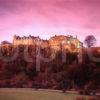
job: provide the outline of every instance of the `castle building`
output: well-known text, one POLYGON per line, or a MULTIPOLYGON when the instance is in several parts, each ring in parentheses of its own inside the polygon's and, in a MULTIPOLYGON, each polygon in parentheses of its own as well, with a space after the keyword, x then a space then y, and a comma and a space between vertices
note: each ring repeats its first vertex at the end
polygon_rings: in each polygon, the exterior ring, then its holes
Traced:
POLYGON ((26 36, 22 37, 16 36, 16 34, 13 38, 13 45, 33 45, 37 43, 35 42, 41 39, 38 37, 31 36, 31 35, 27 37, 26 36))
POLYGON ((16 36, 16 34, 13 38, 13 45, 38 45, 36 43, 38 42, 36 41, 41 41, 41 45, 40 43, 41 47, 41 48, 45 48, 49 47, 49 46, 57 51, 61 49, 62 48, 69 50, 67 51, 75 52, 79 51, 80 48, 83 47, 83 43, 78 40, 77 37, 70 36, 66 36, 62 35, 56 36, 51 37, 49 40, 43 40, 38 37, 31 36, 31 35, 27 37, 26 36, 22 37, 16 36))
POLYGON ((80 48, 83 47, 83 43, 78 40, 77 37, 70 36, 66 36, 60 35, 58 36, 51 37, 49 41, 52 48, 56 48, 54 49, 58 50, 62 47, 64 47, 66 49, 70 51, 74 51, 72 52, 76 51, 74 52, 79 51, 80 48))

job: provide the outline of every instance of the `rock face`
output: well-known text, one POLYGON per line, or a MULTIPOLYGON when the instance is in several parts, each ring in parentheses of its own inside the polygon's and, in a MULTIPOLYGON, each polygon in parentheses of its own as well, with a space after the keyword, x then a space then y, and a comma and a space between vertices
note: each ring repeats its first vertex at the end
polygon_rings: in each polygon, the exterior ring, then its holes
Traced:
POLYGON ((49 40, 43 40, 38 37, 30 36, 27 37, 23 36, 25 37, 20 37, 15 35, 13 38, 13 45, 38 45, 38 41, 43 49, 44 48, 50 47, 55 50, 58 51, 62 48, 72 52, 76 52, 80 50, 79 49, 83 46, 83 43, 78 40, 77 37, 70 36, 66 36, 62 35, 56 36, 51 37, 49 40))

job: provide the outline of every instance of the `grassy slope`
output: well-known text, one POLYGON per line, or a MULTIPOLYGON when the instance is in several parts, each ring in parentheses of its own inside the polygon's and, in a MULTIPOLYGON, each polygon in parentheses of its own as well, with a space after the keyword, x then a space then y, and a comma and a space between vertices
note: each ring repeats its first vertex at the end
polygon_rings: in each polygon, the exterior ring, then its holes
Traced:
POLYGON ((85 100, 88 100, 89 97, 85 96, 81 96, 73 94, 69 94, 69 93, 64 94, 60 92, 53 91, 52 93, 52 91, 44 90, 35 91, 31 89, 0 89, 0 100, 74 100, 78 97, 83 97, 88 98, 85 100))

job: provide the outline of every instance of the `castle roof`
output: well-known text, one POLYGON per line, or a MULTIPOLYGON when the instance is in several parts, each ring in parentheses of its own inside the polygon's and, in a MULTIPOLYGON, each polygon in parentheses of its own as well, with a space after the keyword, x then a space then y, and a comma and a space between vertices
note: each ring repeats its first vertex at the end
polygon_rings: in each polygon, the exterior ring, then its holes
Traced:
POLYGON ((26 37, 27 36, 19 37, 21 36, 16 36, 15 34, 14 38, 17 39, 41 39, 38 37, 32 36, 30 35, 26 37))

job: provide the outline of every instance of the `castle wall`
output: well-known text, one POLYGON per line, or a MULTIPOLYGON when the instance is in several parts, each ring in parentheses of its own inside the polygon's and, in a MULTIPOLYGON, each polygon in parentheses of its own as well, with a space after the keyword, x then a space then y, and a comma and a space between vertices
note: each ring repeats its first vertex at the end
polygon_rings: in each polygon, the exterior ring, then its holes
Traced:
MULTIPOLYGON (((53 37, 46 41, 45 40, 41 41, 43 42, 41 46, 42 46, 42 48, 48 47, 48 45, 52 48, 56 50, 60 50, 62 47, 63 45, 63 48, 69 50, 70 51, 74 51, 72 52, 77 51, 82 47, 82 43, 76 38, 64 36, 56 36, 54 37, 53 37), (75 50, 72 49, 75 48, 75 50)), ((40 38, 38 37, 34 37, 30 36, 28 37, 24 37, 14 36, 13 43, 15 45, 35 45, 37 40, 40 38)))
POLYGON ((15 45, 33 45, 34 43, 32 39, 15 39, 13 43, 15 45))
POLYGON ((14 36, 13 41, 13 45, 34 45, 35 44, 37 39, 39 38, 35 37, 37 38, 28 37, 24 37, 14 36))

